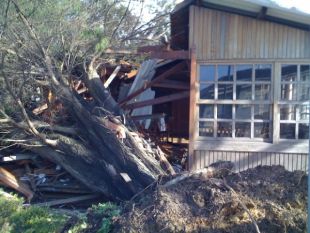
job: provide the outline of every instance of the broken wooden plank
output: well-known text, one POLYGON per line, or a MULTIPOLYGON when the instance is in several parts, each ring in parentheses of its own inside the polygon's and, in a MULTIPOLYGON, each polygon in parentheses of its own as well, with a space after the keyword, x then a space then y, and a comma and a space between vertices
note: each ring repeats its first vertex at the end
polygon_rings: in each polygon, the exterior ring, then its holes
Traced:
POLYGON ((134 103, 124 106, 125 109, 131 109, 140 108, 151 105, 155 105, 164 103, 169 102, 176 100, 183 99, 189 97, 189 91, 184 91, 186 92, 182 92, 170 95, 157 98, 144 101, 134 103))
POLYGON ((158 83, 163 80, 167 78, 178 71, 182 69, 186 66, 186 63, 184 62, 180 62, 182 63, 179 63, 165 72, 154 79, 151 82, 147 83, 137 90, 129 95, 126 99, 121 101, 119 104, 121 107, 125 105, 126 103, 135 97, 139 95, 147 89, 149 88, 156 83, 158 83))
POLYGON ((158 113, 160 114, 155 114, 143 115, 131 116, 131 119, 135 121, 149 119, 158 119, 166 116, 166 114, 164 113, 158 113))
POLYGON ((48 109, 48 104, 46 103, 36 108, 32 111, 34 115, 39 115, 40 114, 47 109, 48 109))
POLYGON ((97 198, 101 195, 97 194, 91 194, 89 195, 85 195, 69 198, 57 200, 49 201, 49 202, 34 204, 37 206, 44 206, 48 207, 51 206, 67 204, 72 203, 88 200, 95 199, 93 198, 97 198))
POLYGON ((156 51, 144 54, 147 56, 151 58, 166 59, 189 59, 189 52, 185 50, 178 50, 174 51, 173 50, 169 51, 156 51))
POLYGON ((114 79, 118 73, 121 68, 121 67, 122 66, 118 65, 108 79, 104 84, 104 87, 107 88, 108 88, 108 87, 114 79))
POLYGON ((155 47, 157 50, 154 49, 153 51, 149 50, 140 51, 124 50, 113 50, 109 49, 105 51, 105 53, 110 54, 122 54, 139 55, 148 56, 149 58, 168 59, 188 59, 190 58, 190 54, 188 50, 162 50, 163 48, 163 46, 157 47, 159 46, 155 47))
POLYGON ((130 79, 137 75, 138 71, 139 70, 132 70, 128 73, 126 73, 127 78, 130 79))
POLYGON ((24 153, 26 154, 15 154, 3 156, 0 160, 2 162, 8 162, 20 160, 29 160, 37 158, 39 156, 32 154, 28 154, 24 153))
POLYGON ((77 90, 76 90, 78 94, 81 94, 87 91, 88 90, 87 87, 83 87, 79 89, 77 90))
POLYGON ((177 81, 169 80, 165 80, 165 81, 153 84, 152 87, 156 87, 167 88, 181 90, 188 90, 190 89, 190 85, 186 83, 177 81))
POLYGON ((5 169, 1 167, 0 168, 0 181, 2 182, 9 187, 10 187, 21 193, 25 196, 26 196, 28 201, 30 201, 33 197, 34 194, 27 185, 20 182, 12 173, 5 169))

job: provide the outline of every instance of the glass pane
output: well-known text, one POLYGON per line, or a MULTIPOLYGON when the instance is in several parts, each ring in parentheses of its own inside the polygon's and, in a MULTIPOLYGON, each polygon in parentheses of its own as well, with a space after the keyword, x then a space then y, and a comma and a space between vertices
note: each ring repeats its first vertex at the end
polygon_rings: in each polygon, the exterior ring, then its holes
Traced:
POLYGON ((218 84, 218 99, 231 99, 232 101, 233 97, 233 84, 218 84))
POLYGON ((259 105, 254 105, 254 119, 269 120, 270 118, 270 105, 265 105, 261 104, 259 105))
POLYGON ((236 68, 236 80, 239 81, 252 81, 252 69, 253 69, 252 65, 237 65, 236 68))
POLYGON ((271 64, 258 64, 256 65, 255 66, 255 81, 271 81, 271 68, 272 68, 271 64))
POLYGON ((281 70, 281 81, 288 81, 286 82, 296 81, 297 79, 297 65, 282 65, 281 70))
POLYGON ((200 81, 214 81, 215 79, 215 66, 213 65, 200 65, 200 81))
POLYGON ((212 122, 204 122, 200 121, 199 124, 199 136, 204 136, 211 137, 215 136, 213 135, 214 129, 214 123, 212 122))
POLYGON ((233 81, 233 70, 234 70, 232 65, 218 65, 218 81, 233 81))
POLYGON ((304 82, 306 81, 309 82, 310 80, 310 65, 301 65, 300 70, 301 74, 300 72, 300 80, 304 82))
POLYGON ((214 118, 214 105, 206 104, 200 104, 199 107, 199 117, 202 118, 214 118))
POLYGON ((300 87, 299 90, 299 100, 303 101, 308 100, 310 100, 310 85, 306 83, 300 83, 299 86, 300 87))
POLYGON ((296 119, 295 115, 296 111, 296 106, 294 105, 280 105, 280 120, 294 120, 296 119))
POLYGON ((200 84, 200 99, 214 99, 214 96, 215 84, 200 84))
POLYGON ((295 84, 282 84, 281 87, 281 100, 296 100, 296 96, 297 90, 296 91, 297 85, 295 84))
POLYGON ((299 120, 307 120, 307 121, 309 120, 310 108, 309 104, 307 105, 300 105, 299 109, 300 117, 299 115, 299 120))
POLYGON ((232 122, 218 122, 217 129, 217 137, 232 137, 232 122))
POLYGON ((269 84, 255 84, 255 100, 268 100, 270 99, 270 95, 271 91, 270 86, 269 84))
POLYGON ((250 84, 240 84, 236 85, 236 99, 247 100, 251 100, 252 98, 252 85, 250 84))
POLYGON ((232 105, 217 105, 217 118, 220 119, 232 119, 232 105))
POLYGON ((235 136, 238 137, 245 137, 250 138, 251 136, 251 125, 250 123, 240 122, 236 122, 235 125, 236 131, 235 136))
POLYGON ((236 110, 235 108, 236 115, 236 119, 251 119, 251 105, 237 105, 235 106, 236 110))
POLYGON ((299 124, 299 129, 298 138, 301 139, 309 139, 309 124, 299 124))
POLYGON ((268 139, 269 137, 269 123, 254 123, 254 137, 257 138, 261 138, 268 139))
POLYGON ((285 139, 295 139, 295 125, 294 123, 292 124, 281 123, 280 126, 280 138, 285 139))

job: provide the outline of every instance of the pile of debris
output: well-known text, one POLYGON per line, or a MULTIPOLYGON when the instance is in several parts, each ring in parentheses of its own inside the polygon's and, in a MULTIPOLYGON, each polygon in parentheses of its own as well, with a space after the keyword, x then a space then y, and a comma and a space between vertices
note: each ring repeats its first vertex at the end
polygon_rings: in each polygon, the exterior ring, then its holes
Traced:
POLYGON ((271 233, 284 232, 299 233, 306 232, 307 206, 307 175, 302 171, 289 172, 281 166, 261 166, 238 173, 227 172, 227 167, 220 170, 215 170, 211 167, 202 171, 191 174, 181 174, 169 179, 163 178, 129 204, 125 205, 125 210, 121 217, 117 220, 114 232, 198 232, 219 233, 238 232, 251 233, 266 232, 271 233))
MULTIPOLYGON (((175 174, 174 169, 167 160, 165 153, 176 153, 177 149, 172 145, 160 142, 160 134, 154 136, 150 127, 152 121, 157 122, 158 128, 155 133, 165 129, 165 113, 153 114, 150 100, 154 99, 155 93, 149 88, 167 78, 176 71, 185 66, 184 61, 155 59, 144 62, 141 66, 123 61, 110 61, 98 59, 91 64, 87 74, 77 67, 71 75, 69 89, 56 83, 38 88, 37 93, 33 93, 34 104, 24 106, 28 116, 22 115, 23 120, 15 119, 2 113, 4 117, 0 122, 2 130, 0 144, 1 148, 0 159, 0 185, 9 188, 14 189, 26 197, 29 202, 42 202, 46 205, 61 205, 88 200, 95 200, 99 197, 108 200, 118 201, 128 199, 157 179, 157 175, 175 174)), ((182 162, 183 166, 179 165, 173 166, 179 171, 184 169, 186 149, 182 149, 175 158, 174 164, 182 162)), ((165 99, 161 100, 155 104, 175 100, 169 97, 165 99)), ((183 93, 180 98, 189 96, 183 93)))

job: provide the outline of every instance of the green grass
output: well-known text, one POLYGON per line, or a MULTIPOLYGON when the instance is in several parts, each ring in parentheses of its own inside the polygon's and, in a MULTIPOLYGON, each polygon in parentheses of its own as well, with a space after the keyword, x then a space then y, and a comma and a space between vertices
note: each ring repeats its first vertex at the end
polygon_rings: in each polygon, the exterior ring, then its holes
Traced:
MULTIPOLYGON (((23 207, 23 199, 14 195, 11 199, 0 194, 0 233, 56 233, 60 231, 70 217, 66 215, 57 213, 52 209, 45 207, 31 206, 23 207)), ((97 205, 93 205, 91 209, 92 217, 101 220, 101 226, 97 233, 109 233, 112 228, 112 223, 113 217, 120 215, 120 210, 118 206, 108 202, 106 203, 101 203, 97 205)), ((68 230, 68 233, 79 233, 88 227, 86 214, 82 214, 78 216, 79 220, 75 225, 68 230)))

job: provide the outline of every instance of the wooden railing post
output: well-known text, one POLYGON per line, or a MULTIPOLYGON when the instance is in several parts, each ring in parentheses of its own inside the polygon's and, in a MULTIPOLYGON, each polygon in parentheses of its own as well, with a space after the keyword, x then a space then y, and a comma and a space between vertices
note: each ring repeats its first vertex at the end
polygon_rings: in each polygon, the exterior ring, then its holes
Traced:
POLYGON ((190 68, 190 97, 189 118, 189 148, 188 152, 189 154, 188 163, 188 167, 189 171, 193 171, 195 166, 194 161, 194 147, 195 139, 196 131, 195 133, 197 123, 196 120, 197 120, 196 113, 196 94, 197 90, 196 86, 197 70, 196 51, 196 47, 192 46, 190 50, 190 59, 191 63, 190 68))

